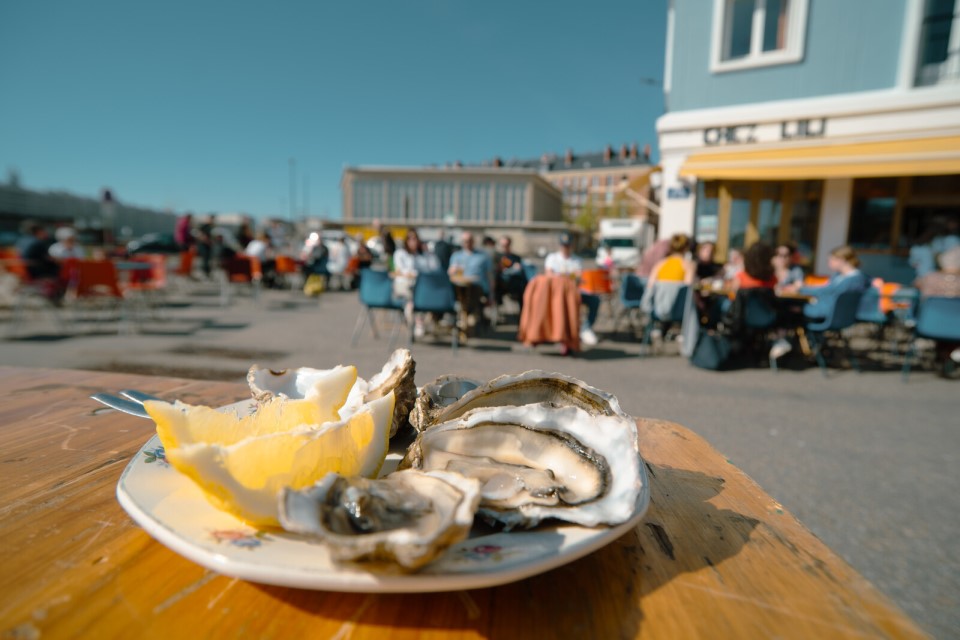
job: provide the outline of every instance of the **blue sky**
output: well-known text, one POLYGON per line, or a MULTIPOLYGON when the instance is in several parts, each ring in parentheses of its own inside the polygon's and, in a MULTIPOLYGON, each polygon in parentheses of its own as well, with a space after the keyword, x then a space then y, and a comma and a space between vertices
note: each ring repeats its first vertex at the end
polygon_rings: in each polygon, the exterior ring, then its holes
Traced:
POLYGON ((648 143, 656 150, 655 120, 662 112, 662 90, 645 79, 662 79, 666 0, 543 2, 405 0, 401 2, 200 2, 58 1, 5 0, 0 6, 0 180, 15 167, 25 187, 95 196, 106 186, 123 202, 184 212, 245 212, 256 216, 289 215, 290 158, 296 159, 296 213, 340 217, 340 176, 344 165, 410 165, 537 156, 545 152, 601 150, 605 144, 648 143))

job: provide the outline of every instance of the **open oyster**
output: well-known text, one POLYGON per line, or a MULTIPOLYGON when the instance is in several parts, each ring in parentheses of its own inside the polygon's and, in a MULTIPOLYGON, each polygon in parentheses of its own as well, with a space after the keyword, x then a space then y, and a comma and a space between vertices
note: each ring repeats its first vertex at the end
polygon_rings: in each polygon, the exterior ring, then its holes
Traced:
POLYGON ((558 406, 574 406, 594 414, 620 417, 630 420, 620 407, 618 400, 614 395, 591 386, 580 380, 560 373, 532 370, 521 374, 500 376, 468 392, 452 403, 444 404, 438 396, 438 390, 456 378, 447 375, 425 386, 410 416, 411 424, 420 432, 435 424, 455 419, 476 408, 502 406, 516 406, 544 402, 548 402, 558 406))
POLYGON ((416 570, 436 557, 451 545, 467 537, 476 512, 479 499, 479 482, 453 473, 407 470, 393 473, 381 479, 347 478, 331 472, 311 488, 297 491, 285 488, 280 499, 280 523, 288 531, 317 537, 327 542, 333 558, 339 560, 374 560, 394 562, 406 570, 416 570))
MULTIPOLYGON (((394 418, 390 431, 391 438, 401 429, 409 425, 409 416, 417 395, 417 389, 414 381, 415 363, 409 350, 402 347, 394 351, 381 370, 368 381, 357 377, 340 412, 341 418, 347 418, 365 403, 384 396, 393 391, 395 396, 394 418)), ((341 376, 349 369, 355 371, 353 367, 340 366, 325 370, 304 367, 277 371, 254 365, 248 371, 247 380, 253 396, 259 402, 267 401, 275 395, 281 395, 292 398, 305 398, 335 376, 341 376)))
POLYGON ((473 409, 459 418, 433 426, 419 434, 400 464, 400 469, 413 468, 426 471, 449 470, 481 481, 480 516, 503 523, 507 528, 536 526, 543 518, 554 518, 587 526, 620 524, 634 514, 641 491, 646 482, 642 461, 636 449, 637 433, 635 421, 617 415, 597 415, 575 406, 557 407, 549 403, 473 409))

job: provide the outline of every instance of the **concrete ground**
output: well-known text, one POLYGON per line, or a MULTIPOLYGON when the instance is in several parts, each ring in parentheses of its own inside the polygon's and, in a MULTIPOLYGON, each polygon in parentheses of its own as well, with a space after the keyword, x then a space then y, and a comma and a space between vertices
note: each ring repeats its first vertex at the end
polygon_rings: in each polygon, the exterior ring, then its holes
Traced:
MULTIPOLYGON (((453 353, 448 343, 417 342, 413 347, 419 385, 447 372, 483 379, 536 368, 565 372, 616 394, 627 413, 677 421, 702 435, 934 636, 952 637, 960 627, 960 548, 953 536, 960 520, 960 408, 958 383, 918 370, 904 385, 894 362, 874 363, 862 374, 835 368, 827 378, 795 356, 778 374, 762 368, 717 373, 692 368, 669 343, 657 357, 640 358, 637 341, 625 331, 613 338, 603 334, 611 328, 609 317, 600 316, 601 344, 576 357, 562 357, 557 346, 542 345, 530 351, 515 343, 516 319, 453 353)), ((118 335, 116 323, 76 322, 67 338, 49 335, 55 328, 47 315, 30 316, 15 338, 0 341, 0 365, 109 370, 241 381, 252 362, 276 368, 305 365, 321 368, 353 362, 366 378, 378 370, 389 353, 387 336, 374 340, 367 329, 356 348, 349 344, 360 307, 356 293, 327 292, 317 301, 289 291, 265 291, 257 304, 245 293, 223 308, 215 288, 198 284, 171 294, 159 320, 147 320, 136 334, 118 335)), ((0 331, 10 331, 9 311, 0 311, 0 331)))

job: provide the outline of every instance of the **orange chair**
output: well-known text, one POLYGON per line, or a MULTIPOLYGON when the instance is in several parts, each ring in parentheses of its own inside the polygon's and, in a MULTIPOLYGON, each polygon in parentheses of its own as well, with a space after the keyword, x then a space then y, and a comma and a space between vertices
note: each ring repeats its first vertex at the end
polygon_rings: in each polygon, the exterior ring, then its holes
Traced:
POLYGON ((297 285, 300 274, 300 265, 294 258, 284 255, 277 255, 275 259, 275 272, 277 276, 283 278, 289 288, 294 289, 300 289, 297 285))
POLYGON ((592 269, 581 272, 580 290, 597 295, 608 295, 613 293, 613 285, 608 271, 603 269, 592 269))
POLYGON ((880 293, 880 309, 885 313, 890 313, 899 309, 908 309, 912 304, 908 301, 899 302, 892 299, 895 295, 902 287, 901 283, 891 282, 881 282, 879 287, 880 293))
POLYGON ((116 266, 111 260, 78 260, 66 268, 69 272, 67 298, 76 313, 83 309, 91 309, 96 312, 95 318, 99 320, 106 319, 107 311, 116 310, 118 315, 120 333, 127 333, 131 331, 130 321, 136 319, 120 285, 116 266))
POLYGON ((251 288, 251 295, 255 302, 259 300, 259 291, 262 279, 262 268, 258 258, 241 254, 226 261, 223 266, 224 270, 221 291, 221 306, 228 306, 232 301, 232 289, 233 285, 249 284, 251 288))
POLYGON ((614 289, 612 280, 608 271, 604 269, 589 269, 581 272, 579 288, 583 292, 597 295, 601 300, 601 305, 605 302, 611 317, 615 317, 613 306, 613 295, 614 289))
POLYGON ((807 275, 804 279, 804 286, 821 286, 827 284, 829 281, 829 276, 815 275, 807 275))
POLYGON ((193 263, 196 252, 196 247, 190 247, 190 249, 180 252, 179 257, 180 258, 178 267, 174 272, 175 275, 186 278, 191 278, 193 270, 193 263))

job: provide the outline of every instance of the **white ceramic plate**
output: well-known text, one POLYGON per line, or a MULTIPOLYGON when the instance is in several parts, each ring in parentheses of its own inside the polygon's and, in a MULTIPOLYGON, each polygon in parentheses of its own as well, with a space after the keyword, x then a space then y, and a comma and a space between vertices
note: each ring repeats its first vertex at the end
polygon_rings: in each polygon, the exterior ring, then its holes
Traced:
MULTIPOLYGON (((213 507, 189 478, 176 471, 165 460, 159 439, 155 436, 144 445, 124 471, 116 488, 119 502, 132 518, 158 541, 192 561, 221 574, 255 582, 290 587, 349 592, 389 593, 434 592, 489 587, 523 579, 569 563, 610 543, 638 524, 650 502, 649 486, 642 463, 643 488, 631 520, 615 527, 588 528, 574 525, 541 526, 533 530, 491 533, 475 529, 469 538, 447 550, 445 554, 416 574, 403 574, 380 566, 334 563, 323 543, 282 531, 260 531, 213 507)), ((401 456, 391 452, 382 474, 394 469, 401 456)))

